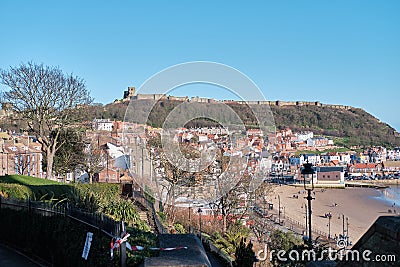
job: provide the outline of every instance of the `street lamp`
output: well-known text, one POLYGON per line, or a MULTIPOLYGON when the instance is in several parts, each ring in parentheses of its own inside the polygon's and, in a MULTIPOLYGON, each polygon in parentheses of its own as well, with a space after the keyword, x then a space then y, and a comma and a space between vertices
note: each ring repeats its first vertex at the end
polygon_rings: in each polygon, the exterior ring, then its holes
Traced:
MULTIPOLYGON (((348 225, 349 227, 348 217, 346 217, 346 219, 344 214, 341 214, 342 216, 342 239, 346 241, 346 245, 349 244, 348 225), (346 220, 346 228, 345 225, 345 218, 346 220)), ((339 219, 340 219, 340 213, 338 218, 339 219)))
POLYGON ((346 230, 347 242, 350 246, 349 235, 349 227, 348 229, 349 226, 348 217, 346 217, 346 230))
POLYGON ((311 200, 315 199, 311 196, 311 191, 315 190, 314 189, 314 180, 313 176, 315 173, 314 168, 313 170, 312 164, 307 161, 308 162, 303 165, 304 166, 302 170, 301 169, 301 173, 303 176, 304 189, 307 190, 308 193, 306 198, 308 202, 308 229, 309 233, 308 238, 308 244, 311 248, 312 246, 312 239, 311 220, 311 216, 312 212, 311 207, 311 200), (307 183, 306 184, 306 179, 311 182, 307 183))
POLYGON ((188 228, 189 232, 188 230, 189 234, 191 231, 191 203, 189 203, 188 212, 188 226, 189 224, 188 228))
POLYGON ((278 220, 279 226, 281 223, 281 212, 280 199, 280 195, 278 195, 278 220))
POLYGON ((329 242, 331 237, 330 234, 330 230, 331 222, 332 214, 333 213, 329 212, 326 214, 326 218, 327 217, 329 221, 328 222, 328 242, 329 242))
POLYGON ((307 220, 308 217, 307 204, 305 204, 305 232, 307 232, 308 218, 307 220))
POLYGON ((202 209, 199 207, 198 211, 199 215, 199 225, 200 237, 200 241, 202 241, 202 228, 201 230, 202 226, 202 209))

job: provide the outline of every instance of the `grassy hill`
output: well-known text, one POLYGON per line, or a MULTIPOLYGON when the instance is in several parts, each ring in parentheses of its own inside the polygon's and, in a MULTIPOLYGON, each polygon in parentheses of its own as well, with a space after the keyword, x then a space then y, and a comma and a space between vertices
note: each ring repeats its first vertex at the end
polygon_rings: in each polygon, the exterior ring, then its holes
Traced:
MULTIPOLYGON (((328 136, 333 138, 337 144, 348 147, 353 146, 372 146, 382 145, 388 147, 400 146, 400 135, 389 125, 380 121, 376 118, 362 109, 358 108, 352 108, 348 110, 322 106, 270 106, 277 129, 282 129, 288 127, 297 132, 301 131, 310 130, 317 134, 328 136)), ((123 120, 128 103, 114 103, 103 106, 94 107, 88 114, 88 121, 94 117, 101 118, 110 118, 118 120, 123 120)), ((148 124, 160 127, 171 110, 181 103, 180 101, 162 100, 156 104, 149 117, 148 124)), ((254 119, 248 107, 244 105, 234 104, 229 104, 232 108, 241 118, 248 125, 254 124, 254 119)), ((139 113, 149 108, 149 102, 145 100, 141 100, 137 103, 135 112, 139 113)), ((263 114, 265 107, 259 105, 250 107, 258 111, 256 112, 263 114)), ((212 122, 205 120, 195 122, 195 125, 212 125, 212 122)))
POLYGON ((362 109, 356 108, 352 108, 349 110, 344 110, 326 107, 308 106, 288 106, 286 107, 271 107, 278 128, 288 127, 295 131, 312 130, 314 133, 333 137, 337 143, 347 146, 352 146, 356 145, 361 146, 381 145, 389 147, 400 146, 400 135, 389 125, 380 121, 376 118, 362 109))

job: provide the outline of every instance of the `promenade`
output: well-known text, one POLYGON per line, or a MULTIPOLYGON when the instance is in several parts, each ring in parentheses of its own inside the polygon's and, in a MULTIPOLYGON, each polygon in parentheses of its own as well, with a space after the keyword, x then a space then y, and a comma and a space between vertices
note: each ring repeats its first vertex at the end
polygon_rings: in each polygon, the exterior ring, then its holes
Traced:
MULTIPOLYGON (((331 236, 338 236, 344 232, 349 235, 353 245, 376 220, 379 216, 386 215, 395 215, 387 211, 393 209, 390 204, 375 199, 380 195, 379 190, 372 188, 346 187, 346 189, 324 189, 316 188, 313 193, 314 200, 312 202, 312 227, 313 231, 318 231, 320 236, 326 236, 329 231, 329 222, 330 224, 330 232, 331 236), (330 223, 328 218, 324 216, 327 212, 332 214, 330 223)), ((291 222, 296 224, 305 229, 306 221, 305 217, 307 210, 306 211, 307 200, 305 200, 306 193, 302 189, 287 185, 275 187, 274 192, 268 201, 273 203, 276 210, 280 205, 281 211, 281 219, 285 218, 286 223, 291 222)))

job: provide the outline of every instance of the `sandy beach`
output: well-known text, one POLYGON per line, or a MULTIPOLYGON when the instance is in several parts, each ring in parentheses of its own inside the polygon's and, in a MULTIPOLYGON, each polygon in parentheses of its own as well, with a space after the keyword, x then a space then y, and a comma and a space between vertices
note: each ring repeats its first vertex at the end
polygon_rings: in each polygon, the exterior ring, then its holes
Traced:
MULTIPOLYGON (((394 215, 388 212, 389 209, 393 210, 390 204, 372 198, 381 195, 377 189, 369 188, 322 189, 316 188, 313 195, 314 199, 312 202, 312 227, 328 234, 328 227, 329 219, 324 216, 328 212, 332 213, 330 229, 331 236, 340 235, 343 229, 343 214, 345 218, 345 228, 346 230, 348 221, 348 233, 350 240, 353 244, 364 234, 379 216, 388 215, 394 215)), ((274 211, 276 214, 278 207, 278 201, 280 198, 281 213, 281 217, 286 216, 305 225, 305 205, 308 201, 304 198, 307 194, 303 187, 297 187, 286 185, 274 187, 274 193, 271 194, 268 200, 274 204, 274 211)))

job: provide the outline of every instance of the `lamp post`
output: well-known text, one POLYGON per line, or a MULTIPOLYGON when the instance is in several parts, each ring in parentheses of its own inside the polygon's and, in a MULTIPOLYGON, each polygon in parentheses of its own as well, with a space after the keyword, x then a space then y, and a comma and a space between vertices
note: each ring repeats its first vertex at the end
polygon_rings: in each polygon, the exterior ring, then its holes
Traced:
POLYGON ((188 213, 188 226, 189 224, 188 228, 188 232, 191 233, 191 205, 189 202, 188 213))
POLYGON ((285 206, 283 206, 283 219, 285 220, 286 217, 285 212, 285 206))
POLYGON ((342 237, 344 240, 345 236, 345 217, 343 213, 342 215, 342 237))
POLYGON ((329 221, 328 222, 328 242, 329 242, 331 237, 330 236, 330 230, 331 222, 332 214, 333 213, 329 212, 326 214, 326 218, 327 217, 329 221))
POLYGON ((281 212, 280 199, 280 195, 278 195, 278 222, 280 225, 281 221, 281 212))
POLYGON ((346 218, 344 214, 339 214, 338 219, 340 220, 342 217, 342 235, 341 233, 340 238, 344 240, 346 245, 346 247, 349 243, 348 225, 349 226, 348 218, 347 216, 346 218), (345 218, 346 220, 346 227, 345 224, 345 218))
POLYGON ((314 189, 313 174, 314 176, 315 172, 312 166, 312 164, 307 161, 308 162, 303 165, 304 166, 302 170, 301 169, 301 173, 303 176, 304 189, 307 190, 308 193, 306 198, 308 202, 308 229, 309 233, 308 238, 308 244, 311 249, 312 246, 312 240, 311 217, 312 211, 311 206, 311 202, 314 198, 311 195, 311 191, 315 190, 314 189), (311 175, 311 180, 309 184, 306 183, 306 178, 309 178, 311 175))
POLYGON ((347 240, 348 245, 350 241, 349 240, 349 231, 348 227, 349 227, 348 217, 346 217, 346 233, 347 239, 346 237, 347 240))
POLYGON ((307 204, 305 204, 305 232, 307 232, 308 218, 307 220, 308 217, 307 204))
POLYGON ((199 225, 200 237, 200 241, 202 241, 202 209, 199 207, 198 211, 199 215, 199 225))

